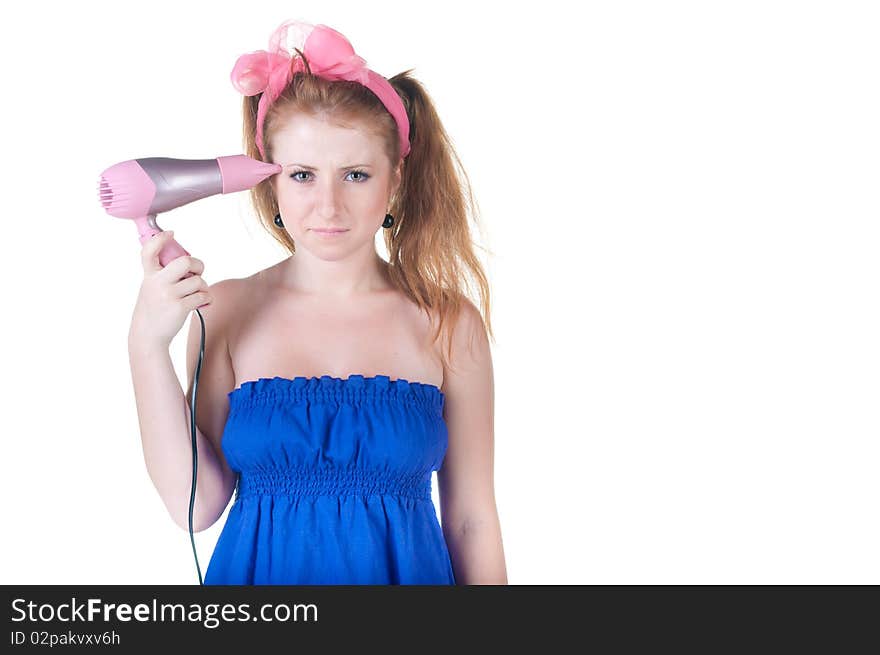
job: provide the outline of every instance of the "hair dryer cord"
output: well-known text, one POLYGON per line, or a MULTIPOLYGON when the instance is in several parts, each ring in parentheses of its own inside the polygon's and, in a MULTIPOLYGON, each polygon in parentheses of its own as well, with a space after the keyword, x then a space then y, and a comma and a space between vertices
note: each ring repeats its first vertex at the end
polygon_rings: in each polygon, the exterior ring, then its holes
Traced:
POLYGON ((205 332, 205 325, 203 317, 199 310, 195 309, 198 315, 201 323, 201 332, 199 356, 196 370, 194 378, 193 391, 191 405, 191 427, 192 449, 193 455, 192 460, 193 466, 191 494, 189 508, 189 532, 200 585, 204 585, 194 540, 193 531, 193 513, 196 491, 197 471, 198 457, 195 419, 196 415, 196 406, 197 388, 204 354, 205 332))

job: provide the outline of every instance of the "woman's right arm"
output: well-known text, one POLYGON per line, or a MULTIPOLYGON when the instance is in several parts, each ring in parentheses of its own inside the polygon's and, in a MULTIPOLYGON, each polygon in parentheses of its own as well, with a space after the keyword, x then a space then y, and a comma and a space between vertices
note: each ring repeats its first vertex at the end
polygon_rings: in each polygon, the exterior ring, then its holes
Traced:
MULTIPOLYGON (((144 244, 142 255, 145 275, 133 316, 128 341, 130 364, 146 468, 155 487, 176 524, 185 530, 189 530, 189 507, 192 483, 192 440, 190 430, 190 409, 170 358, 169 345, 190 312, 199 307, 206 324, 205 354, 197 394, 197 421, 217 426, 220 407, 210 399, 218 397, 217 385, 227 384, 229 375, 219 354, 226 351, 217 320, 219 312, 211 312, 215 288, 208 289, 200 275, 204 267, 199 259, 184 256, 172 261, 164 268, 159 265, 158 252, 170 236, 163 232, 144 244), (207 413, 211 413, 216 419, 208 422, 207 413), (202 387, 207 375, 209 382, 202 387)), ((196 425, 198 460, 196 497, 193 509, 193 531, 201 531, 213 525, 225 509, 234 487, 235 480, 215 449, 220 443, 202 432, 196 425)), ((197 316, 193 315, 188 344, 188 360, 198 355, 201 328, 197 316)))

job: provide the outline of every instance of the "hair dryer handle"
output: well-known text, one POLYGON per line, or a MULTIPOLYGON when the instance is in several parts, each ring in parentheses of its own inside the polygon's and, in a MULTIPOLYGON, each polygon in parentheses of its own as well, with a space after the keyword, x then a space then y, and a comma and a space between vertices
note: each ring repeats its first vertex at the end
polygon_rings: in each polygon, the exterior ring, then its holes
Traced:
MULTIPOLYGON (((162 267, 166 267, 168 263, 182 256, 192 256, 176 240, 172 239, 160 250, 158 256, 159 262, 162 267)), ((156 225, 154 215, 136 219, 139 235, 139 241, 143 245, 155 235, 164 231, 156 225)), ((191 270, 181 279, 185 279, 195 275, 191 270)), ((207 303, 196 308, 200 309, 210 304, 207 303)))
MULTIPOLYGON (((182 256, 190 256, 190 253, 183 248, 176 240, 172 239, 159 251, 159 260, 160 264, 163 268, 170 262, 182 256)), ((194 274, 190 271, 186 276, 186 278, 194 274)))
MULTIPOLYGON (((184 248, 172 238, 160 251, 158 256, 160 264, 163 268, 172 261, 182 256, 192 256, 184 248)), ((165 230, 150 228, 149 232, 140 238, 142 244, 156 234, 165 230)), ((192 271, 188 271, 182 280, 195 275, 192 271)), ((211 303, 207 303, 198 307, 197 310, 205 307, 211 303)))
MULTIPOLYGON (((160 265, 164 268, 171 261, 182 256, 190 256, 190 253, 183 248, 176 240, 172 239, 160 250, 158 257, 160 265)), ((142 245, 151 239, 155 235, 165 230, 150 228, 143 234, 139 238, 142 245)), ((190 272, 186 277, 193 275, 190 272)))

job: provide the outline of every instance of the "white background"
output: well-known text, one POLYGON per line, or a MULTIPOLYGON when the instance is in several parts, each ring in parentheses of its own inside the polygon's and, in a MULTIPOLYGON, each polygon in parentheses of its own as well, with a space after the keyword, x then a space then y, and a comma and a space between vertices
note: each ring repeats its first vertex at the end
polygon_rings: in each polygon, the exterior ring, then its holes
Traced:
MULTIPOLYGON (((240 153, 240 97, 230 84, 229 73, 238 55, 266 47, 270 32, 287 17, 330 25, 346 35, 371 68, 388 77, 411 67, 430 92, 473 183, 485 227, 484 260, 492 285, 496 398, 496 489, 510 584, 880 584, 878 505, 878 400, 880 369, 878 293, 880 126, 878 15, 872 2, 764 2, 727 2, 502 3, 322 2, 77 2, 6 5, 2 18, 4 155, 2 393, 3 529, 0 583, 198 584, 189 536, 171 521, 144 466, 127 353, 127 332, 142 273, 135 227, 103 212, 95 192, 99 172, 119 161, 150 156, 201 159, 240 153)), ((159 223, 204 262, 207 282, 249 275, 287 256, 261 229, 243 194, 212 197, 159 216, 159 223)), ((203 574, 226 514, 214 527, 195 536, 203 574)), ((185 385, 184 329, 171 348, 181 385, 185 385)))

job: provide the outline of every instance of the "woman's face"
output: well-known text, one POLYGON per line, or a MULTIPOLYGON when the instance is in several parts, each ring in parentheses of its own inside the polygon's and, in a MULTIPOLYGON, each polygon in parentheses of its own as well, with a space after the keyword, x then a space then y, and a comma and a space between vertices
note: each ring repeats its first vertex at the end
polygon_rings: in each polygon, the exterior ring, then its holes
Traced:
POLYGON ((375 250, 375 234, 380 228, 389 206, 389 199, 400 183, 400 163, 392 170, 379 138, 369 133, 356 123, 354 129, 340 127, 316 118, 297 114, 286 126, 272 134, 273 162, 283 165, 283 171, 272 179, 284 227, 295 241, 297 248, 303 247, 322 259, 341 259, 367 245, 375 250), (321 230, 343 230, 337 233, 322 233, 321 230))

